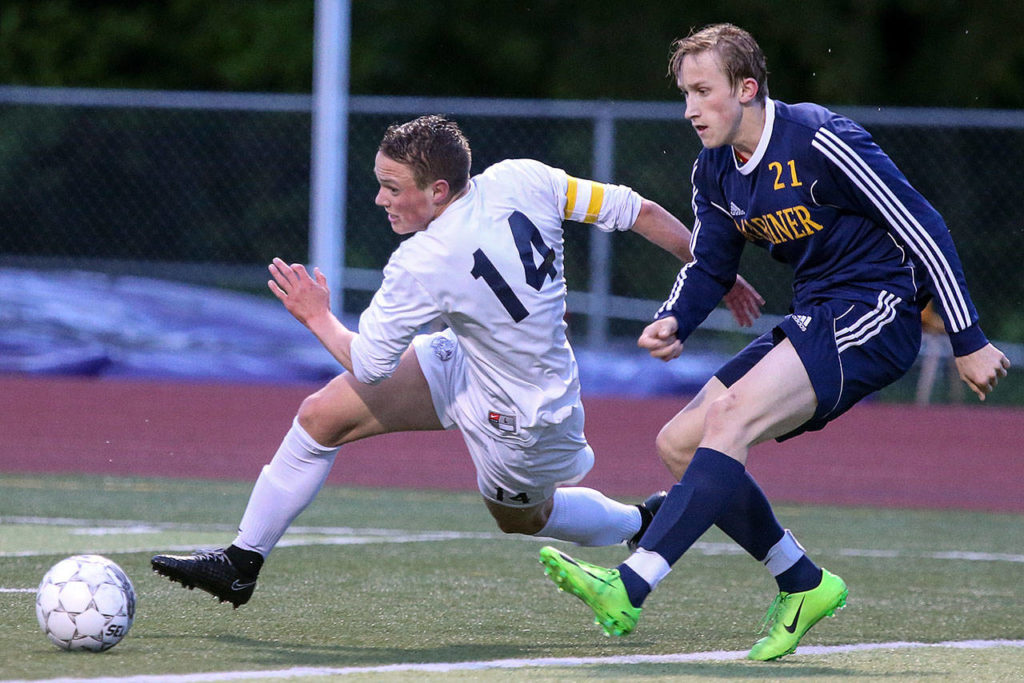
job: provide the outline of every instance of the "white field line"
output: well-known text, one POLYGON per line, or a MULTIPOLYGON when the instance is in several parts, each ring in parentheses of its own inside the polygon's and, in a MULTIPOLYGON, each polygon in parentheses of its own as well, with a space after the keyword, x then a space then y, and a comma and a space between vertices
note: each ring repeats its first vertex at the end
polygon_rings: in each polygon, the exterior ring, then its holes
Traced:
MULTIPOLYGON (((533 536, 510 535, 494 532, 414 531, 394 529, 329 526, 292 526, 277 547, 296 547, 322 545, 353 545, 383 543, 408 543, 462 540, 493 540, 498 538, 535 542, 542 539, 533 536)), ((229 525, 166 523, 155 523, 127 520, 89 520, 85 519, 6 516, 0 518, 0 525, 31 525, 71 527, 70 534, 83 536, 140 535, 154 534, 167 531, 214 532, 234 533, 235 528, 229 525)), ((1024 563, 1024 554, 993 553, 962 550, 922 551, 884 550, 842 548, 834 552, 841 556, 883 558, 913 558, 937 560, 1024 563)), ((123 554, 142 552, 187 552, 197 549, 197 545, 181 546, 143 546, 124 549, 81 548, 80 553, 123 554)), ((690 551, 709 556, 727 554, 743 555, 744 551, 733 543, 696 542, 690 551)), ((53 555, 53 551, 0 551, 0 558, 31 557, 53 555)))
MULTIPOLYGON (((735 661, 745 659, 747 650, 739 651, 717 651, 659 655, 635 655, 592 657, 573 657, 506 659, 482 661, 395 664, 357 667, 295 667, 287 669, 255 671, 233 671, 171 675, 138 675, 119 677, 34 679, 55 683, 204 683, 212 681, 226 681, 336 676, 384 673, 444 673, 449 672, 566 667, 735 661)), ((863 651, 938 648, 981 650, 999 647, 1024 648, 1024 640, 972 640, 934 643, 906 642, 868 643, 828 646, 803 646, 791 658, 837 654, 863 651)), ((1 683, 28 683, 28 681, 10 680, 1 683)))

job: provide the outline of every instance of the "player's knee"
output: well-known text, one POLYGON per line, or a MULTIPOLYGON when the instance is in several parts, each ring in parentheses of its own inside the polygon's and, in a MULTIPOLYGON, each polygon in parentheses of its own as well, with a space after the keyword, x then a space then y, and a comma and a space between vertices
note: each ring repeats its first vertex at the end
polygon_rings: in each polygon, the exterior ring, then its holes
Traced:
POLYGON ((656 451, 659 457, 673 475, 682 476, 692 458, 698 443, 691 443, 686 440, 682 440, 666 426, 658 434, 655 441, 656 451))
POLYGON ((507 507, 496 514, 495 510, 491 511, 500 531, 506 534, 514 534, 535 535, 543 529, 547 522, 547 515, 535 508, 521 510, 507 507))
POLYGON ((742 440, 742 435, 745 425, 739 414, 740 403, 739 398, 733 391, 727 391, 709 404, 704 423, 704 440, 721 441, 742 440))
POLYGON ((299 423, 309 436, 319 443, 328 446, 335 446, 340 445, 347 441, 349 429, 344 423, 339 423, 336 407, 333 411, 329 402, 321 392, 317 392, 304 399, 300 406, 296 416, 299 423))
POLYGON ((512 520, 506 519, 504 520, 496 520, 499 530, 506 534, 514 534, 535 535, 543 528, 544 524, 539 524, 532 520, 512 520))

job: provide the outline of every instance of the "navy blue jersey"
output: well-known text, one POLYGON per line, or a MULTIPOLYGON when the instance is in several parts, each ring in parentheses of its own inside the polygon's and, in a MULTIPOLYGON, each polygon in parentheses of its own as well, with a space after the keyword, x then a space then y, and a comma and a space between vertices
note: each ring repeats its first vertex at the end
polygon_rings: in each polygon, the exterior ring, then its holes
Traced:
POLYGON ((966 355, 988 344, 966 287, 963 269, 944 220, 910 183, 861 126, 816 104, 791 105, 767 99, 764 131, 752 158, 740 164, 730 146, 701 150, 692 173, 694 223, 691 246, 694 259, 681 270, 670 295, 655 317, 675 316, 679 324, 678 337, 685 341, 734 283, 743 247, 749 242, 768 250, 772 257, 791 266, 794 272, 793 307, 837 300, 875 304, 881 289, 922 307, 934 295, 941 307, 956 356, 966 355))

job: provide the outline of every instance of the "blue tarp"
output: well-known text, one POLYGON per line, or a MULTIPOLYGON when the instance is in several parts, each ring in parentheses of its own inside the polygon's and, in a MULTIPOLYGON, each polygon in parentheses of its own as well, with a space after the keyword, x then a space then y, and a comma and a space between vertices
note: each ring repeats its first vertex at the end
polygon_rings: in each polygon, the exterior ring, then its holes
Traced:
MULTIPOLYGON (((0 267, 0 372, 223 381, 282 382, 324 382, 342 370, 313 336, 274 299, 157 279, 86 272, 41 271, 0 267)), ((689 353, 665 365, 634 347, 619 351, 576 349, 585 393, 642 396, 693 393, 725 359, 721 354, 689 353)), ((345 324, 356 327, 357 319, 345 317, 345 324)))

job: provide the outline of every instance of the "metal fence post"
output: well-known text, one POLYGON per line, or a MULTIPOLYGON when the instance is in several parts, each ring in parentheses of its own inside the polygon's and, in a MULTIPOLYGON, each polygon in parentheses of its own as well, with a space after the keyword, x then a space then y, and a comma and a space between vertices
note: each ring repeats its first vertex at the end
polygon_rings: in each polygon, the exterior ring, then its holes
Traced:
POLYGON ((349 0, 317 0, 315 7, 315 66, 312 108, 313 121, 310 216, 309 261, 321 269, 328 281, 332 308, 340 318, 344 312, 345 234, 348 107, 348 71, 350 12, 349 0))
MULTIPOLYGON (((593 228, 589 234, 589 259, 590 265, 589 292, 587 310, 587 345, 593 348, 605 348, 608 338, 608 320, 609 300, 611 289, 611 235, 593 228)), ((593 160, 593 179, 602 182, 612 182, 614 177, 615 124, 614 115, 607 106, 601 106, 594 119, 593 160)))

